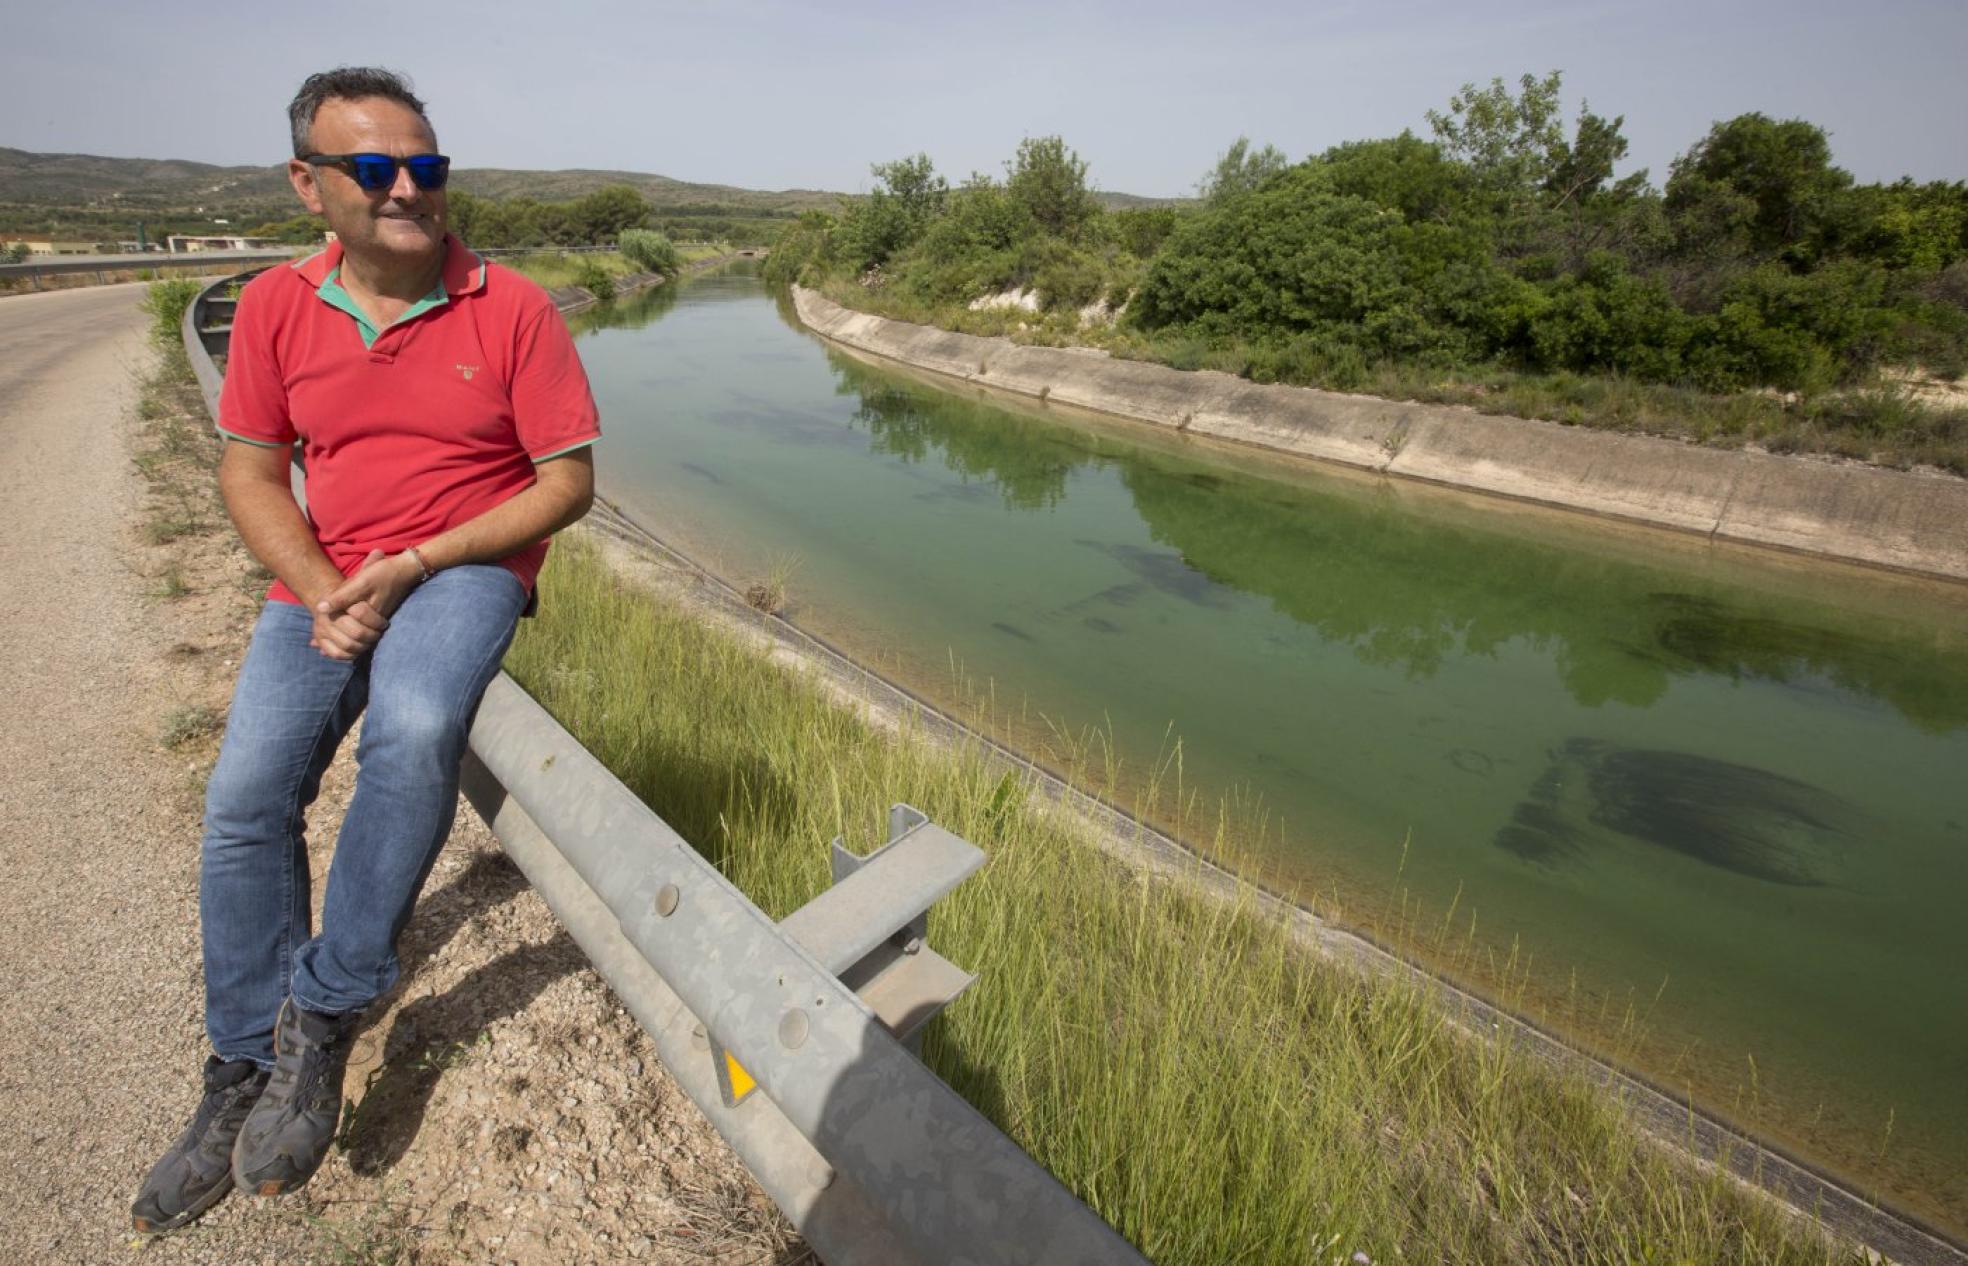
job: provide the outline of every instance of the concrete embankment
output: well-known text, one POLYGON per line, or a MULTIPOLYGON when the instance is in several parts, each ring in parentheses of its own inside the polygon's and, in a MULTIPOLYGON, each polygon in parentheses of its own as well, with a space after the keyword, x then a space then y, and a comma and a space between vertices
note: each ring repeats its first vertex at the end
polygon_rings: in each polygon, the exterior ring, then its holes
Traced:
POLYGON ((1898 472, 1857 463, 1721 449, 1477 412, 1465 407, 1410 403, 1289 386, 1255 384, 1230 375, 1116 359, 1093 349, 1031 347, 858 313, 804 288, 793 288, 797 315, 815 332, 849 347, 978 384, 1172 429, 1383 473, 1730 540, 1968 582, 1968 481, 1934 471, 1898 472))

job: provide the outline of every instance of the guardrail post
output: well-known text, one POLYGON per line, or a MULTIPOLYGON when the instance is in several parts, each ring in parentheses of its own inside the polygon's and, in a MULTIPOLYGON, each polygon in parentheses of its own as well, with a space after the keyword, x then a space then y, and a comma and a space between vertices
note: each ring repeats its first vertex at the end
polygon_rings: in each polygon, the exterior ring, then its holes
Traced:
MULTIPOLYGON (((858 996, 898 1041, 919 1057, 923 1027, 978 979, 927 947, 927 914, 931 905, 986 863, 982 850, 935 825, 915 807, 898 803, 889 810, 889 841, 865 857, 855 855, 836 837, 830 848, 831 888, 779 923, 779 928, 858 996)), ((712 1058, 726 1105, 740 1105, 757 1087, 750 1073, 720 1045, 712 1058)), ((672 889, 658 892, 658 913, 674 909, 677 897, 672 889)))

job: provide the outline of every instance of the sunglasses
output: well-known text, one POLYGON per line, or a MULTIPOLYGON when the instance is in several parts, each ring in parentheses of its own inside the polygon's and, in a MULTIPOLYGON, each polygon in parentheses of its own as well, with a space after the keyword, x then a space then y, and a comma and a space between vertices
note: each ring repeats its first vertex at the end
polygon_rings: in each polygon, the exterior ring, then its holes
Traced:
POLYGON ((394 186, 398 169, 407 169, 418 188, 427 191, 442 190, 447 183, 450 159, 444 155, 422 154, 401 158, 379 153, 353 153, 349 154, 317 154, 308 156, 303 160, 311 165, 332 167, 347 173, 364 191, 375 192, 388 190, 394 186))

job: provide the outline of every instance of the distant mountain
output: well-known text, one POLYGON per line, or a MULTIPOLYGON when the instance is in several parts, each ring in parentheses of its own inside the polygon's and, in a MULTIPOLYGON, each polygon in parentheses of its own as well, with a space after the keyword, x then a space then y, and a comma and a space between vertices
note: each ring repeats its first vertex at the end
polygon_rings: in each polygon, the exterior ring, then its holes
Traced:
MULTIPOLYGON (((37 153, 0 146, 0 203, 66 207, 163 209, 208 206, 263 212, 269 219, 291 215, 293 197, 282 166, 221 166, 182 160, 115 158, 81 154, 37 153)), ((571 200, 611 184, 628 184, 638 189, 658 209, 683 206, 727 208, 736 213, 781 214, 835 207, 838 195, 818 190, 757 191, 722 185, 692 183, 653 173, 578 169, 545 171, 460 167, 453 172, 453 188, 498 199, 525 195, 542 201, 571 200)))
MULTIPOLYGON (((110 211, 159 211, 214 207, 278 220, 295 212, 283 166, 224 166, 188 161, 32 152, 0 146, 0 203, 110 211)), ((728 214, 785 215, 812 209, 834 210, 841 195, 829 191, 802 189, 766 191, 684 181, 658 174, 611 170, 575 169, 545 171, 460 167, 453 172, 453 187, 477 195, 502 199, 523 196, 542 201, 569 201, 608 185, 625 184, 638 188, 655 208, 718 209, 728 214)), ((1170 205, 1181 201, 1102 191, 1095 195, 1109 210, 1170 205)))

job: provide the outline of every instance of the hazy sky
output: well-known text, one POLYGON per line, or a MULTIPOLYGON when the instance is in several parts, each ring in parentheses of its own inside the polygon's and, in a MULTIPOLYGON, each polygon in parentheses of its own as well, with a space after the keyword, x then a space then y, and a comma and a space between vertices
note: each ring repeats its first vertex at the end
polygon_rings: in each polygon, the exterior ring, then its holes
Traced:
POLYGON ((0 144, 33 150, 267 164, 285 157, 284 105, 307 72, 346 62, 407 70, 428 102, 444 148, 462 166, 621 168, 758 188, 865 189, 868 163, 925 149, 947 175, 999 170, 1022 136, 1059 133, 1088 160, 1100 188, 1146 194, 1183 194, 1237 134, 1277 145, 1296 159, 1340 141, 1427 130, 1425 115, 1465 82, 1563 69, 1569 114, 1584 96, 1600 114, 1625 114, 1633 161, 1664 181, 1669 161, 1719 119, 1750 110, 1811 120, 1830 130, 1835 159, 1864 179, 1968 179, 1968 0, 1763 0, 1259 2, 1240 0, 1064 0, 969 3, 594 2, 320 4, 81 1, 10 4, 0 47, 0 144))

